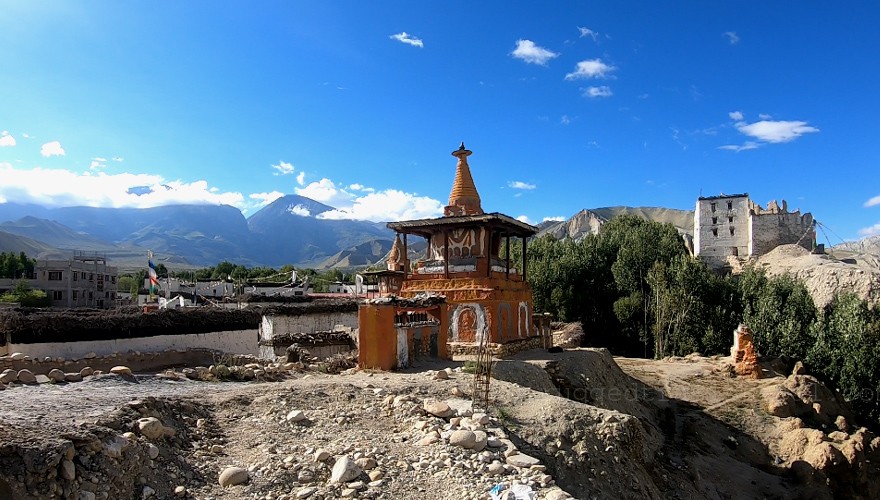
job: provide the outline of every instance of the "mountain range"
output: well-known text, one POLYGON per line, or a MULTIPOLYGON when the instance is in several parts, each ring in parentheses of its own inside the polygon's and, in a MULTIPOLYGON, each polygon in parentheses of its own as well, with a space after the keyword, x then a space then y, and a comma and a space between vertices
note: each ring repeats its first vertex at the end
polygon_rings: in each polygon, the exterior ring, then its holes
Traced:
MULTIPOLYGON (((236 208, 223 205, 176 205, 142 209, 82 207, 49 208, 28 204, 0 203, 0 251, 24 252, 34 258, 55 258, 69 255, 74 251, 103 254, 124 272, 143 268, 147 250, 153 251, 155 260, 175 269, 187 269, 214 265, 225 260, 248 266, 259 265, 277 267, 288 264, 319 269, 361 267, 382 261, 393 243, 393 232, 382 223, 317 217, 336 208, 299 195, 286 195, 274 201, 247 218, 236 208)), ((674 225, 687 239, 693 234, 693 211, 654 207, 633 207, 617 206, 582 210, 567 220, 545 222, 539 225, 539 236, 548 234, 554 237, 579 239, 598 232, 605 223, 618 215, 627 214, 674 225)), ((869 238, 840 245, 834 249, 880 254, 880 237, 869 238)), ((418 246, 418 242, 411 242, 411 250, 418 246)))

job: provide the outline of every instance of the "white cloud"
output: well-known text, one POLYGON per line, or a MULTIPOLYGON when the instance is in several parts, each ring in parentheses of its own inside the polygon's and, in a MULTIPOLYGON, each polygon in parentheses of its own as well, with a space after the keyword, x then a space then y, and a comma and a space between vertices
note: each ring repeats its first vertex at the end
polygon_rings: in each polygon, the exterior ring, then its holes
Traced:
POLYGON ((349 185, 348 189, 355 191, 360 191, 370 193, 375 192, 375 189, 371 187, 368 187, 358 183, 354 183, 354 184, 349 185))
POLYGON ((609 97, 613 95, 612 90, 607 86, 592 86, 583 90, 583 96, 593 98, 604 97, 609 97))
POLYGON ((555 222, 567 220, 565 217, 561 216, 550 216, 548 217, 544 217, 542 221, 543 222, 553 221, 555 222))
POLYGON ((91 170, 96 170, 104 168, 106 168, 106 159, 98 157, 92 159, 89 168, 91 170))
POLYGON ((64 156, 65 152, 61 145, 59 141, 52 141, 43 144, 40 151, 41 155, 45 157, 58 156, 64 156))
POLYGON ((866 207, 871 207, 880 205, 880 195, 873 197, 865 202, 864 205, 866 207))
POLYGON ((880 221, 872 226, 864 228, 858 230, 859 235, 867 237, 867 236, 880 235, 880 221))
POLYGON ((744 118, 744 114, 740 111, 735 111, 728 113, 728 115, 732 120, 738 121, 742 121, 744 118))
POLYGON ((39 168, 27 169, 17 169, 10 163, 0 163, 0 196, 12 202, 37 204, 50 207, 65 206, 122 207, 144 208, 174 204, 225 204, 242 208, 246 206, 243 194, 236 192, 222 192, 210 187, 204 179, 188 182, 181 180, 168 180, 159 175, 130 173, 108 174, 104 172, 73 172, 68 170, 39 168))
POLYGON ((516 219, 522 222, 529 224, 534 225, 534 222, 530 220, 531 219, 527 216, 525 215, 521 215, 517 217, 516 218, 516 219))
POLYGON ((294 166, 287 162, 281 161, 276 165, 274 164, 270 166, 278 172, 272 174, 276 176, 281 175, 286 175, 293 174, 295 170, 294 166))
POLYGON ((299 185, 302 186, 304 185, 305 172, 301 172, 296 176, 296 180, 299 185))
POLYGON ((394 39, 403 43, 411 45, 416 47, 423 48, 424 45, 422 40, 416 37, 414 37, 405 32, 402 32, 397 34, 392 35, 388 38, 394 39))
POLYGON ((117 156, 112 158, 112 161, 117 162, 123 162, 124 160, 124 158, 123 157, 119 157, 117 156))
POLYGON ((590 37, 595 41, 596 41, 599 34, 596 32, 588 28, 584 27, 578 27, 579 32, 581 38, 589 36, 590 37))
POLYGON ((375 222, 432 218, 442 215, 443 205, 437 200, 427 197, 392 189, 367 194, 353 200, 348 206, 319 214, 318 219, 346 219, 369 220, 375 222))
POLYGON ((727 145, 719 146, 718 149, 727 150, 738 152, 748 150, 757 149, 759 146, 759 144, 753 141, 747 141, 741 145, 727 145))
POLYGON ((542 47, 536 45, 533 41, 525 39, 519 39, 516 43, 516 48, 510 54, 512 57, 523 60, 524 62, 533 64, 544 65, 551 59, 558 57, 559 54, 542 47))
POLYGON ((577 63, 575 71, 566 75, 564 79, 568 80, 598 78, 606 78, 610 76, 610 73, 617 68, 607 64, 597 58, 598 59, 587 60, 581 61, 577 63))
POLYGON ((35 138, 27 133, 22 133, 22 137, 29 139, 32 139, 35 138))
POLYGON ((745 135, 770 143, 779 143, 791 141, 805 134, 819 132, 819 129, 808 125, 806 121, 778 121, 762 120, 751 124, 741 123, 736 123, 736 128, 745 135))
POLYGON ((248 195, 248 199, 256 200, 256 207, 263 207, 284 196, 284 193, 277 191, 268 192, 254 193, 248 195))
POLYGON ((731 31, 728 31, 723 34, 728 40, 731 45, 733 45, 737 44, 740 40, 739 36, 735 32, 731 31))
POLYGON ((533 184, 520 181, 508 181, 507 186, 514 189, 530 190, 534 190, 537 186, 533 184))
POLYGON ((313 182, 301 188, 295 188, 294 191, 297 194, 331 206, 337 208, 349 205, 355 199, 355 195, 341 188, 338 188, 333 181, 327 178, 322 178, 321 180, 313 182))
POLYGON ((563 115, 560 120, 560 123, 564 125, 567 125, 571 123, 571 118, 566 115, 563 115))
POLYGON ((287 208, 287 212, 293 215, 305 217, 311 216, 311 213, 309 209, 299 204, 296 205, 292 205, 287 208))
POLYGON ((0 134, 0 147, 11 147, 16 145, 16 141, 14 137, 7 132, 9 131, 3 131, 0 134))

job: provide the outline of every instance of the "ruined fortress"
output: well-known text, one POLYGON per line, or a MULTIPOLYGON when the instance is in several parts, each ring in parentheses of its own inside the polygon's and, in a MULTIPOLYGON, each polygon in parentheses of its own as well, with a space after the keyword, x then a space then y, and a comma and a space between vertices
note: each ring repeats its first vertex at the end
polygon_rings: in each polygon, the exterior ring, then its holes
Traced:
POLYGON ((752 201, 747 193, 743 194, 711 196, 698 198, 694 216, 694 255, 713 267, 721 267, 727 265, 731 259, 746 259, 760 256, 783 244, 796 244, 810 250, 816 247, 815 221, 810 213, 801 214, 799 209, 789 213, 786 201, 783 199, 781 206, 774 201, 770 202, 766 209, 752 201))

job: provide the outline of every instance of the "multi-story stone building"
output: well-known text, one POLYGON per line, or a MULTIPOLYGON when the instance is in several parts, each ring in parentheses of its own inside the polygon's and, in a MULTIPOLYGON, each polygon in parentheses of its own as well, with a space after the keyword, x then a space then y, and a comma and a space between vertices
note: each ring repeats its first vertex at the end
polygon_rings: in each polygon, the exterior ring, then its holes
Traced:
POLYGON ((742 259, 760 256, 783 244, 797 244, 811 250, 815 247, 816 240, 814 219, 810 213, 801 214, 799 210, 789 213, 786 201, 782 201, 781 208, 775 201, 771 201, 766 209, 755 203, 746 194, 724 195, 699 198, 696 205, 694 225, 694 254, 711 266, 718 267, 726 265, 731 257, 742 259))
POLYGON ((35 275, 31 283, 32 288, 42 290, 52 299, 52 307, 80 307, 109 308, 114 306, 117 293, 117 282, 118 272, 116 267, 108 265, 105 256, 77 254, 68 259, 46 260, 38 260, 35 267, 35 275))

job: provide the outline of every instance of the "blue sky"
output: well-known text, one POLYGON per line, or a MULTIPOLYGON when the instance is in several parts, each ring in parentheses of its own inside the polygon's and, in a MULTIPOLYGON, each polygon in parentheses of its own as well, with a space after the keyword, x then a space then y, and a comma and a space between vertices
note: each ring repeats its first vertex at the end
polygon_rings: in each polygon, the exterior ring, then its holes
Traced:
POLYGON ((474 153, 469 160, 485 211, 498 211, 536 223, 548 218, 567 218, 583 208, 623 205, 692 209, 698 196, 748 192, 760 204, 785 197, 790 207, 808 211, 831 230, 831 243, 880 232, 880 146, 876 123, 880 113, 878 62, 880 8, 875 2, 853 2, 844 7, 824 2, 343 2, 333 1, 249 2, 7 1, 0 4, 0 202, 34 202, 50 205, 147 206, 184 202, 233 204, 249 215, 280 194, 299 193, 342 209, 331 216, 384 220, 439 216, 453 181, 455 159, 450 154, 462 140, 474 153))

